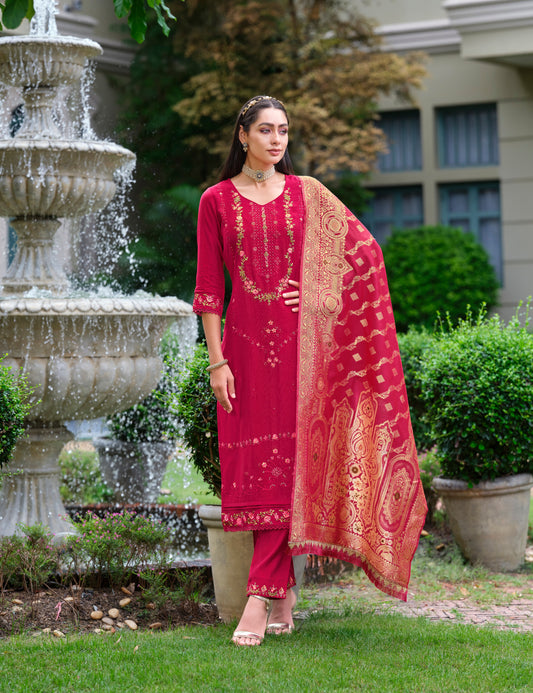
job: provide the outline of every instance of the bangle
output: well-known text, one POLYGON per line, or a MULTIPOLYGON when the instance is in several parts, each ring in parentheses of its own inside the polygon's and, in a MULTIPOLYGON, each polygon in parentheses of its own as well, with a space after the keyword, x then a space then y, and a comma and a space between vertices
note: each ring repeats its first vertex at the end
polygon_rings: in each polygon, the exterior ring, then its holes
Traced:
POLYGON ((228 359, 224 359, 221 361, 210 365, 205 369, 208 371, 212 371, 217 369, 227 364, 228 364, 228 359))

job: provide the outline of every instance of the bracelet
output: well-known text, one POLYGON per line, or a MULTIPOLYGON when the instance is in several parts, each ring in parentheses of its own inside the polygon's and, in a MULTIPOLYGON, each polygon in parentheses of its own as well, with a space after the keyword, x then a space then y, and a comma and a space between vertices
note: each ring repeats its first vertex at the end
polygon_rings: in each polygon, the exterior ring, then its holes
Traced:
POLYGON ((217 363, 212 364, 207 367, 206 368, 207 371, 212 371, 217 369, 227 364, 228 364, 228 359, 223 359, 223 360, 217 363))

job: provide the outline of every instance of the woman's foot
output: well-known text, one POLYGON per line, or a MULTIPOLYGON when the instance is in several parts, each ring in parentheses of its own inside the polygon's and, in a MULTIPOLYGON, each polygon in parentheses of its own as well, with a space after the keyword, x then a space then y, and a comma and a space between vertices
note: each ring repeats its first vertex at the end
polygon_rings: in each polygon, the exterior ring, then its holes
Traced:
POLYGON ((292 588, 288 590, 286 599, 280 599, 272 600, 272 608, 268 620, 266 631, 267 633, 276 635, 289 634, 294 630, 294 625, 292 612, 297 600, 296 594, 292 588))
POLYGON ((256 595, 251 595, 248 600, 236 630, 233 634, 232 641, 239 646, 257 646, 261 644, 263 640, 266 627, 269 600, 264 597, 256 595))

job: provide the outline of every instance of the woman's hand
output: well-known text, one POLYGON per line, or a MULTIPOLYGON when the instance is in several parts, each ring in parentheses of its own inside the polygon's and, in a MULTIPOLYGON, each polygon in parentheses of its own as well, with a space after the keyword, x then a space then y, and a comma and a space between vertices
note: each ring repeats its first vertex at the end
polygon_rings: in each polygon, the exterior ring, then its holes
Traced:
POLYGON ((226 412, 230 413, 233 408, 230 401, 230 398, 235 398, 235 392, 234 377, 231 370, 227 364, 210 372, 210 384, 217 400, 226 412))
POLYGON ((286 306, 293 306, 292 309, 293 312, 298 312, 299 308, 299 282, 292 280, 288 280, 288 283, 292 286, 296 288, 296 290, 291 292, 287 292, 282 294, 286 306))

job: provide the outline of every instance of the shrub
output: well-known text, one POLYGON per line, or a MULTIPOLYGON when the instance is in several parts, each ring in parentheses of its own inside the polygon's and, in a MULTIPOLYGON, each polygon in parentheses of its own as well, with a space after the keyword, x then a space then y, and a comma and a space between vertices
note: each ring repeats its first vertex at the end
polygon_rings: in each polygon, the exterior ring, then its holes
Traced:
POLYGON ((7 464, 12 457, 14 448, 18 440, 25 431, 24 420, 30 408, 29 398, 31 391, 24 376, 20 374, 14 374, 11 368, 2 364, 3 356, 0 360, 0 468, 7 464))
POLYGON ((85 505, 110 501, 114 492, 105 484, 101 473, 97 451, 75 449, 64 449, 59 457, 60 477, 60 492, 62 500, 65 504, 78 504, 85 505))
POLYGON ((465 317, 469 306, 475 314, 483 304, 489 308, 497 302, 498 282, 486 252, 471 233, 467 233, 459 229, 441 226, 426 226, 418 228, 394 231, 383 245, 383 251, 396 323, 398 331, 406 331, 411 324, 433 329, 438 313, 448 314, 453 322, 465 317))
POLYGON ((91 512, 74 524, 79 533, 67 539, 67 550, 64 559, 69 565, 71 571, 94 575, 100 584, 105 574, 113 585, 122 585, 136 568, 144 569, 149 563, 160 563, 163 555, 169 550, 171 542, 170 529, 161 523, 128 511, 117 513, 108 513, 102 518, 91 512))
POLYGON ((182 350, 179 342, 180 336, 169 329, 163 337, 160 348, 163 364, 162 376, 156 388, 144 399, 130 408, 116 414, 110 419, 109 423, 114 439, 131 442, 155 442, 166 439, 176 439, 179 433, 177 416, 167 407, 167 399, 176 392, 179 373, 183 363, 182 350))
POLYGON ((404 373, 412 425, 417 449, 419 453, 430 449, 434 443, 431 434, 431 429, 424 419, 425 409, 425 404, 421 394, 421 388, 419 380, 422 359, 426 350, 434 339, 433 334, 424 329, 410 328, 406 334, 398 333, 398 340, 404 373))
POLYGON ((424 354, 420 379, 422 395, 426 406, 426 416, 437 446, 437 455, 444 477, 463 480, 474 483, 513 474, 533 471, 533 336, 527 329, 527 315, 524 327, 516 316, 506 326, 498 316, 487 318, 481 310, 475 322, 470 315, 446 332, 443 328, 424 354))
POLYGON ((433 488, 432 484, 435 477, 440 476, 442 470, 435 453, 429 452, 420 458, 419 463, 421 481, 428 508, 426 523, 431 524, 435 521, 435 512, 439 496, 433 488))
POLYGON ((52 544, 53 538, 46 527, 40 524, 29 526, 21 524, 20 529, 22 534, 0 538, 0 588, 3 590, 9 587, 16 589, 23 589, 32 592, 41 587, 59 570, 60 549, 52 544))
POLYGON ((176 380, 177 388, 176 394, 168 399, 169 407, 175 410, 182 426, 182 438, 189 450, 192 463, 200 473, 212 492, 220 497, 221 487, 220 464, 218 450, 217 416, 216 401, 210 386, 209 373, 205 370, 209 363, 207 348, 204 344, 198 344, 193 356, 186 364, 185 372, 176 380))

